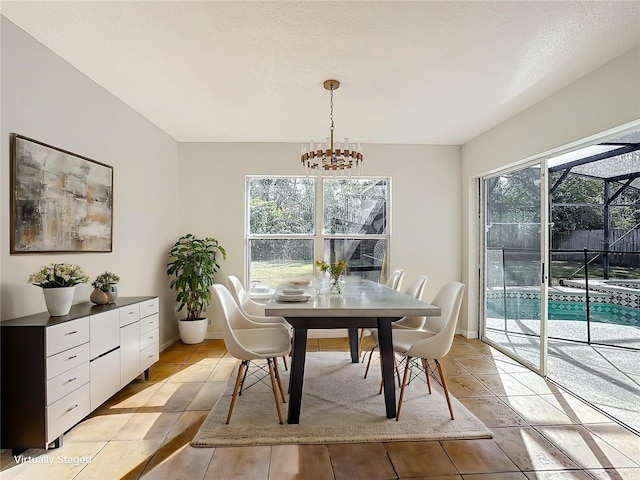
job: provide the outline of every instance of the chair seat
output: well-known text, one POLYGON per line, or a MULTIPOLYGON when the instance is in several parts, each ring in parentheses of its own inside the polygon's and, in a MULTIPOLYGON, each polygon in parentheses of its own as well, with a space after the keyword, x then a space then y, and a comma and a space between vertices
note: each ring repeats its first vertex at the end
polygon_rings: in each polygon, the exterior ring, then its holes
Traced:
POLYGON ((418 341, 433 337, 436 335, 434 333, 421 330, 397 329, 393 331, 393 350, 398 353, 403 354, 405 353, 418 341))
POLYGON ((282 325, 276 325, 273 327, 265 327, 253 329, 243 329, 235 330, 235 335, 244 348, 254 355, 245 359, 249 360, 256 358, 269 358, 278 357, 286 355, 290 352, 290 337, 288 329, 282 325))

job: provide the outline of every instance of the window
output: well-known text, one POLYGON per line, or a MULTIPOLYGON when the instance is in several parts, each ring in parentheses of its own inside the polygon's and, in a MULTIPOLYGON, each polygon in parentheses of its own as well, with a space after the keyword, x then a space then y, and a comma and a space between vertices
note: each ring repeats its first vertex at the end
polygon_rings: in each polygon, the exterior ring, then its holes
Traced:
POLYGON ((332 262, 343 259, 348 261, 347 274, 360 276, 377 281, 385 272, 389 242, 389 179, 284 177, 247 177, 247 260, 248 278, 255 293, 258 286, 274 288, 283 279, 313 275, 314 260, 321 259, 332 262))

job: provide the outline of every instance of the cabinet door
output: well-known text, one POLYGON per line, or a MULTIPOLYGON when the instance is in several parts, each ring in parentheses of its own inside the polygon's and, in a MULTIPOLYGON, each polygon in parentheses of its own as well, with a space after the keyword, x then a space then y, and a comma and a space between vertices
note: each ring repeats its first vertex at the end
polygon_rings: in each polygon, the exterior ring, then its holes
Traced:
POLYGON ((120 390, 120 349, 113 351, 90 362, 91 409, 94 410, 98 407, 114 394, 120 390))
POLYGON ((120 348, 121 370, 121 386, 123 387, 140 374, 140 334, 139 321, 120 328, 120 348))
POLYGON ((90 316, 90 340, 91 360, 119 346, 120 338, 120 317, 117 309, 97 314, 90 316))

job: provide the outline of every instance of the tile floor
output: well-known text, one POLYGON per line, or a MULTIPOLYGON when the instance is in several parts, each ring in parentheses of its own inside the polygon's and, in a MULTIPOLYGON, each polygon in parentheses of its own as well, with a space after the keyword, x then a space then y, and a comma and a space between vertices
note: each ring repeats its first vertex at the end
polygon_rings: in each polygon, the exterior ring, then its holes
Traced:
MULTIPOLYGON (((305 479, 431 479, 481 479, 500 480, 523 479, 640 479, 640 438, 478 340, 456 337, 453 348, 443 363, 450 391, 493 431, 494 439, 414 442, 369 443, 338 445, 297 445, 218 448, 193 448, 188 444, 223 389, 236 362, 226 354, 222 340, 212 340, 193 346, 177 343, 161 354, 159 362, 152 367, 149 383, 138 378, 65 435, 63 447, 49 451, 27 450, 21 458, 31 458, 34 462, 18 464, 9 451, 2 450, 0 478, 37 480, 184 479, 305 479)), ((336 339, 310 340, 309 350, 348 350, 346 341, 336 339)))

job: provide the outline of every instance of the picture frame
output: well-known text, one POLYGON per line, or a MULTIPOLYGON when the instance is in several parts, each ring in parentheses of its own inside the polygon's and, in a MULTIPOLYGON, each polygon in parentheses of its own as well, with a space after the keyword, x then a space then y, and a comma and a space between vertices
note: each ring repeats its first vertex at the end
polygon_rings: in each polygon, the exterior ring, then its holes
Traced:
POLYGON ((82 252, 111 252, 113 241, 113 167, 88 158, 18 134, 12 133, 11 138, 10 254, 82 252))

